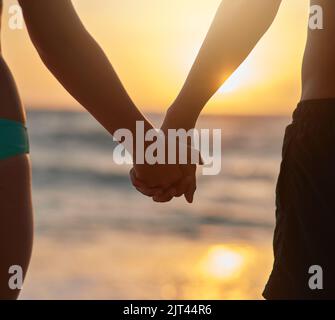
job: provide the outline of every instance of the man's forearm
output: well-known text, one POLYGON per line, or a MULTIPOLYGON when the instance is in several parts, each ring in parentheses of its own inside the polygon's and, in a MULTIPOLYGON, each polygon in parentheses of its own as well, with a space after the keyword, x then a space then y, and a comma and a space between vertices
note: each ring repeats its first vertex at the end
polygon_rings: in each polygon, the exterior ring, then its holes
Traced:
POLYGON ((201 111, 209 100, 221 86, 246 58, 273 22, 282 0, 228 0, 222 2, 210 29, 182 90, 169 111, 170 115, 179 118, 179 122, 183 120, 189 126, 194 125, 201 111))

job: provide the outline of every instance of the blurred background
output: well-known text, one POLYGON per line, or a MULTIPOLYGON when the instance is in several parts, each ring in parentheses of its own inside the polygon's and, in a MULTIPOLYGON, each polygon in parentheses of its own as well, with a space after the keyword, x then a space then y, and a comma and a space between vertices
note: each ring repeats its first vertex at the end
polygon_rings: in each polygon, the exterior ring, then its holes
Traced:
MULTIPOLYGON (((199 128, 222 128, 223 149, 222 153, 223 165, 221 174, 217 176, 200 176, 195 204, 190 205, 180 198, 166 205, 156 204, 136 193, 129 183, 127 166, 118 166, 113 163, 113 143, 111 137, 72 99, 43 66, 29 40, 26 30, 9 30, 8 25, 8 6, 17 2, 5 0, 3 23, 3 40, 4 54, 16 78, 21 95, 28 112, 28 126, 30 130, 36 229, 34 254, 22 298, 63 299, 259 299, 272 266, 272 236, 274 225, 274 190, 280 163, 280 155, 283 133, 300 93, 300 72, 308 13, 308 1, 284 0, 277 20, 251 55, 222 87, 208 105, 199 122, 199 128)), ((105 50, 125 86, 136 103, 157 126, 180 89, 194 60, 221 0, 146 0, 100 1, 77 0, 73 1, 84 24, 105 50)))

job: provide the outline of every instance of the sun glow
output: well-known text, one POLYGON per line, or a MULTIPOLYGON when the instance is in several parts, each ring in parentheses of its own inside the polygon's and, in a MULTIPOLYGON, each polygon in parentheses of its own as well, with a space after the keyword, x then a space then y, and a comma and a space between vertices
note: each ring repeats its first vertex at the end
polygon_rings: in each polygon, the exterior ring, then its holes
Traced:
POLYGON ((250 63, 247 59, 226 81, 223 85, 219 90, 219 93, 224 94, 228 94, 238 90, 244 87, 248 87, 252 82, 255 82, 256 78, 256 74, 254 71, 254 69, 250 63))

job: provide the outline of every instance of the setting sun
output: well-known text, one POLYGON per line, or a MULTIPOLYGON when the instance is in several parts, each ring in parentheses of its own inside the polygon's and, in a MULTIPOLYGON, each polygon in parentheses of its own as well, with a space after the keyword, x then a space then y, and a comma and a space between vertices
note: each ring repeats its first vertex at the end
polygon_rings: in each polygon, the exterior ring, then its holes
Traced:
POLYGON ((244 88, 253 83, 254 83, 257 78, 255 74, 255 68, 249 63, 250 61, 248 58, 228 79, 219 90, 218 94, 229 94, 237 91, 242 88, 244 88))

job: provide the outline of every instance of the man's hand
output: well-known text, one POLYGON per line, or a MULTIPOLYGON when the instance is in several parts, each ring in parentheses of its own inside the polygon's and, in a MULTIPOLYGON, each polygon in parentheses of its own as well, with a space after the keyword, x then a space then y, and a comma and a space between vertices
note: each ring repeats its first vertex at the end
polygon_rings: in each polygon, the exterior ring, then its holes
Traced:
POLYGON ((196 165, 190 165, 181 165, 181 169, 183 174, 183 178, 176 185, 172 185, 169 189, 165 190, 161 190, 152 197, 155 202, 165 202, 169 201, 174 197, 180 197, 184 195, 187 202, 193 203, 194 194, 197 188, 196 183, 196 165))
POLYGON ((135 168, 136 166, 130 171, 130 175, 132 183, 138 191, 147 196, 152 197, 155 202, 167 202, 171 201, 175 197, 180 197, 185 194, 185 198, 189 203, 193 203, 194 194, 196 190, 196 165, 180 165, 179 167, 182 174, 179 180, 169 185, 166 182, 162 181, 160 185, 152 186, 148 185, 137 177, 137 172, 135 168))
MULTIPOLYGON (((187 164, 178 164, 179 154, 179 145, 177 144, 175 152, 177 161, 176 165, 169 164, 165 165, 135 165, 130 174, 132 182, 138 191, 147 196, 152 197, 155 202, 168 202, 174 197, 181 197, 183 194, 189 203, 193 203, 194 194, 196 190, 196 164, 192 164, 192 154, 196 151, 188 146, 187 149, 187 164)), ((176 129, 183 128, 180 123, 176 124, 175 119, 172 114, 168 112, 161 129, 165 135, 167 143, 169 143, 168 134, 168 129, 176 129)), ((203 164, 201 158, 199 155, 199 164, 203 164)), ((170 150, 167 147, 167 152, 170 150)))
POLYGON ((140 165, 134 164, 134 168, 130 172, 130 176, 133 184, 137 189, 139 191, 145 195, 152 197, 158 192, 162 190, 165 190, 178 183, 179 183, 183 176, 181 171, 178 165, 158 164, 152 165, 146 164, 140 165))

